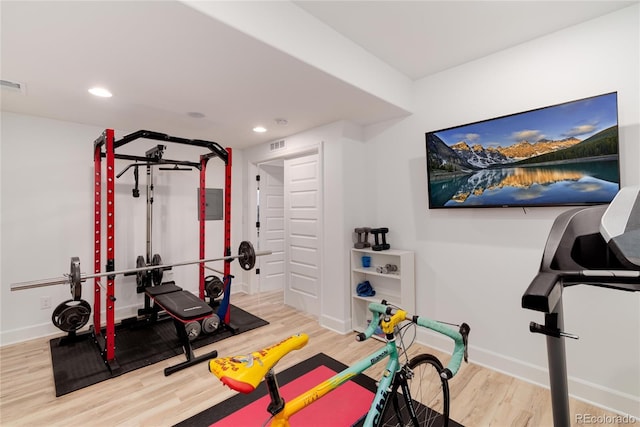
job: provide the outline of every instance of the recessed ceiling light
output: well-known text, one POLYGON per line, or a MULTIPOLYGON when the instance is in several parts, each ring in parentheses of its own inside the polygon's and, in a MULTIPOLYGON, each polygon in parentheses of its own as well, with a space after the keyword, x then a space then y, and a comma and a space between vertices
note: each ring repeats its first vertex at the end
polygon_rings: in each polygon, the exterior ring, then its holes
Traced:
POLYGON ((266 132, 267 129, 261 126, 256 126, 258 127, 254 127, 253 130, 254 132, 261 133, 266 132))
POLYGON ((288 120, 283 118, 278 118, 276 119, 275 120, 276 124, 281 125, 279 126, 284 126, 288 125, 288 120))
POLYGON ((192 118, 204 118, 205 116, 206 115, 200 112, 188 112, 187 115, 192 118))
POLYGON ((100 97, 104 97, 107 98, 112 97, 112 93, 106 89, 98 87, 95 87, 88 90, 92 95, 100 97))

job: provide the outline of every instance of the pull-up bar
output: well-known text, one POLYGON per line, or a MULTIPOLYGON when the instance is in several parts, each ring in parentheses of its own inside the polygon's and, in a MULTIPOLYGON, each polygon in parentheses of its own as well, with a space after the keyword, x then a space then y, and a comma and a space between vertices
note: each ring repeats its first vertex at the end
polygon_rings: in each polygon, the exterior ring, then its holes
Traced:
POLYGON ((197 139, 189 139, 171 136, 166 134, 145 130, 140 130, 125 136, 118 140, 114 141, 114 150, 130 142, 140 138, 157 140, 207 148, 214 154, 225 162, 225 165, 229 160, 228 151, 223 148, 216 142, 197 139))

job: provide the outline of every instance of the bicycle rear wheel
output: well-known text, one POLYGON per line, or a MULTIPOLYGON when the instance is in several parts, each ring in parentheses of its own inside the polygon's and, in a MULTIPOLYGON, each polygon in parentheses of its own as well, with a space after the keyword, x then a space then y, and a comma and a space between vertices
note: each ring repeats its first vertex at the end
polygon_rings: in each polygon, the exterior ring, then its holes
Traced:
POLYGON ((388 404, 383 419, 381 426, 386 427, 410 426, 415 427, 433 427, 440 426, 447 427, 449 419, 449 393, 448 382, 439 375, 443 369, 441 362, 434 356, 429 354, 420 354, 409 361, 408 365, 403 367, 403 371, 398 373, 392 389, 391 400, 392 404, 388 404), (417 426, 412 419, 411 413, 415 414, 417 426))

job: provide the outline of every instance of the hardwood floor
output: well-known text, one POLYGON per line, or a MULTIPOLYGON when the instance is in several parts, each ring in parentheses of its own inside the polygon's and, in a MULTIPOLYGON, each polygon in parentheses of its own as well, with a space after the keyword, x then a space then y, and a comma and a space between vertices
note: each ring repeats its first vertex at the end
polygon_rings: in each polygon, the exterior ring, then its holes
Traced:
MULTIPOLYGON (((163 376, 163 369, 185 359, 180 356, 143 368, 58 398, 55 395, 48 337, 0 348, 0 426, 171 426, 235 394, 209 373, 205 362, 167 377, 163 376)), ((233 294, 232 303, 270 322, 268 326, 220 341, 203 349, 196 350, 196 355, 215 349, 223 356, 243 354, 265 347, 294 333, 305 332, 311 336, 308 346, 285 356, 278 365, 280 371, 320 352, 324 353, 346 364, 356 361, 381 344, 377 341, 356 342, 353 334, 341 335, 320 327, 313 318, 283 305, 282 292, 271 292, 257 295, 233 294)), ((471 360, 450 383, 451 397, 451 417, 466 426, 552 426, 550 400, 547 390, 476 365, 471 360)), ((606 415, 601 409, 571 400, 572 419, 577 414, 606 415)), ((442 360, 448 360, 447 356, 415 344, 409 351, 413 354, 425 351, 433 352, 442 360)), ((365 372, 375 379, 382 371, 382 363, 365 372)), ((259 420, 255 425, 260 426, 264 420, 259 420)))

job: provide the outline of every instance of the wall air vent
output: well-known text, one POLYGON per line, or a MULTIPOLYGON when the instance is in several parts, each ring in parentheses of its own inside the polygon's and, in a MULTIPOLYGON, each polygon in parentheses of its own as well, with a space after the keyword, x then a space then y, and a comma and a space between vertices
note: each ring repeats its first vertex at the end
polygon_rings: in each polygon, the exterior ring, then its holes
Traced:
POLYGON ((285 148, 285 140, 281 140, 277 141, 270 143, 270 149, 271 151, 278 150, 285 148))
POLYGON ((19 92, 23 94, 23 95, 26 94, 26 85, 23 83, 17 82, 1 79, 0 82, 0 88, 15 92, 19 92))

